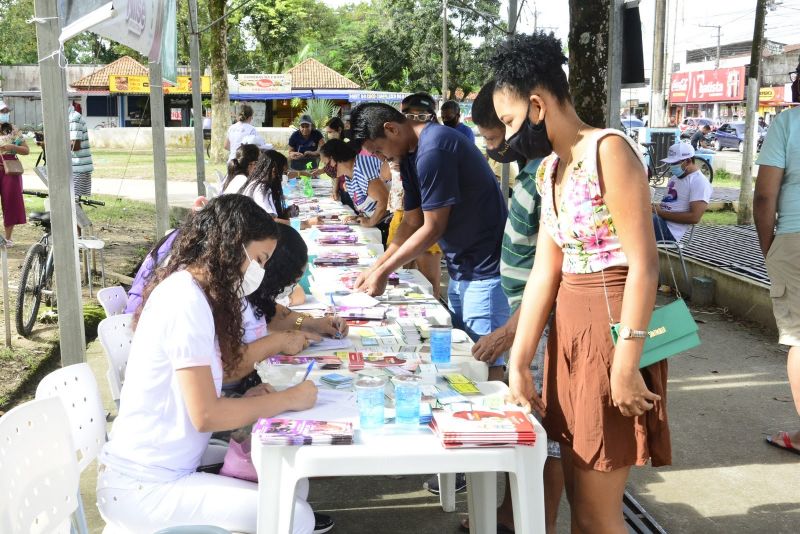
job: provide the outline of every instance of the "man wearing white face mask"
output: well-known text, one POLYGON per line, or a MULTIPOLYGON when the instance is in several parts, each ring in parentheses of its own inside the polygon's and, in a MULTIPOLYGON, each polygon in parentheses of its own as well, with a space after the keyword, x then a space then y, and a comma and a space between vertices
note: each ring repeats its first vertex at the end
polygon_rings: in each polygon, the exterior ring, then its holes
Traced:
POLYGON ((694 161, 695 152, 691 145, 687 143, 678 142, 669 148, 668 155, 662 162, 670 164, 672 175, 667 186, 667 191, 660 203, 653 205, 653 222, 657 241, 680 241, 690 225, 699 223, 708 206, 712 190, 711 184, 698 168, 694 161))

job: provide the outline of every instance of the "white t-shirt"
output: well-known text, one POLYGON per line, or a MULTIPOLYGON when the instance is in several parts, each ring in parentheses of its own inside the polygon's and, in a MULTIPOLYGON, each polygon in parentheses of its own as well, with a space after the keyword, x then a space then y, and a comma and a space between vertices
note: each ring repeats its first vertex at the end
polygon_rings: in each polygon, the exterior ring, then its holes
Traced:
MULTIPOLYGON (((690 203, 697 201, 709 202, 712 190, 712 186, 706 177, 698 170, 682 178, 671 177, 667 187, 667 192, 661 202, 660 207, 665 211, 676 213, 690 212, 690 203)), ((672 234, 676 241, 680 241, 690 225, 667 221, 667 226, 672 234)))
POLYGON ((99 461, 115 471, 139 480, 151 482, 169 482, 194 473, 206 448, 211 434, 198 432, 191 422, 175 372, 182 368, 210 366, 216 393, 220 395, 223 376, 222 362, 219 356, 212 311, 204 293, 189 272, 181 271, 171 275, 157 286, 146 303, 133 338, 121 396, 119 413, 99 461))
POLYGON ((255 314, 255 309, 246 299, 242 299, 245 307, 243 313, 243 327, 244 331, 243 340, 242 340, 244 344, 248 344, 268 335, 268 328, 266 320, 264 316, 257 318, 255 314))
POLYGON ((255 127, 248 123, 237 122, 229 127, 227 135, 229 142, 229 156, 228 161, 235 159, 236 151, 242 143, 244 138, 250 135, 258 135, 255 127))
MULTIPOLYGON (((249 191, 242 193, 250 197, 263 209, 272 216, 276 216, 277 212, 271 194, 265 194, 259 188, 254 191, 249 191)), ((238 194, 247 181, 247 177, 243 174, 239 174, 232 179, 225 189, 224 194, 238 194)))

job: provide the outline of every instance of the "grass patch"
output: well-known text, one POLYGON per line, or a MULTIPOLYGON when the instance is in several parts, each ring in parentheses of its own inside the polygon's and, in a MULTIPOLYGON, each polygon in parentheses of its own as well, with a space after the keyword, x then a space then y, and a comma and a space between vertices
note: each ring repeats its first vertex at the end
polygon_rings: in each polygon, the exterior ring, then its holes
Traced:
MULTIPOLYGON (((93 149, 92 153, 95 170, 93 178, 109 178, 152 179, 154 174, 153 167, 153 152, 148 150, 137 150, 130 152, 119 150, 93 149)), ((196 174, 195 154, 193 149, 173 149, 167 151, 167 180, 196 181, 196 174)), ((31 153, 26 156, 19 156, 26 170, 33 169, 39 154, 38 148, 34 144, 31 148, 31 153)), ((218 170, 224 174, 226 170, 225 164, 211 165, 206 159, 206 176, 212 176, 214 170, 218 170)))
POLYGON ((740 184, 738 177, 735 177, 728 172, 727 170, 723 169, 715 169, 714 172, 713 185, 716 187, 739 188, 740 184))
MULTIPOLYGON (((94 224, 100 224, 104 221, 113 221, 117 223, 121 223, 145 220, 155 220, 155 205, 150 203, 125 199, 109 195, 93 195, 91 199, 105 202, 106 205, 97 207, 81 206, 84 211, 94 224)), ((44 211, 44 199, 28 195, 23 195, 27 212, 36 211, 44 211)))
POLYGON ((737 214, 731 210, 725 210, 721 211, 706 211, 703 216, 699 224, 704 225, 712 225, 716 226, 725 225, 733 225, 737 224, 737 214))

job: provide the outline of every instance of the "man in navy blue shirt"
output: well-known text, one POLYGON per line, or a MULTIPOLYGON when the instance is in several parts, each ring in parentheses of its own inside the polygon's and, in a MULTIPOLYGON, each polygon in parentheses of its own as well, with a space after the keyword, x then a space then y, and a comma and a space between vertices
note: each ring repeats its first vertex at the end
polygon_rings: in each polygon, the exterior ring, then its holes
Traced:
POLYGON ((471 128, 460 121, 460 116, 461 112, 460 107, 456 101, 450 100, 443 103, 441 107, 441 117, 444 125, 452 128, 466 136, 473 144, 475 141, 475 135, 471 128))
MULTIPOLYGON (((500 253, 507 208, 494 175, 478 148, 455 130, 435 123, 423 123, 409 120, 396 109, 386 104, 368 103, 358 107, 350 114, 354 139, 363 141, 363 147, 380 158, 401 162, 404 191, 404 217, 393 241, 371 269, 360 275, 355 288, 377 296, 384 292, 389 274, 415 258, 437 242, 443 250, 450 277, 448 298, 454 326, 464 329, 474 341, 503 325, 509 317, 509 307, 501 287, 499 271, 500 253)), ((502 358, 494 363, 501 370, 502 358)))

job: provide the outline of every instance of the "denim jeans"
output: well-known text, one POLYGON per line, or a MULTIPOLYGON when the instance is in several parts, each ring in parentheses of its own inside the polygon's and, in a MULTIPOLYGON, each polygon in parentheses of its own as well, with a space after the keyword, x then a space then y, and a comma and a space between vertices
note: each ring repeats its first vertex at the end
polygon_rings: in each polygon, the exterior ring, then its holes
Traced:
MULTIPOLYGON (((448 287, 448 302, 454 328, 463 329, 470 337, 474 341, 504 325, 510 317, 510 307, 501 286, 500 276, 488 279, 471 281, 465 280, 450 280, 448 287)), ((505 364, 505 357, 499 357, 492 366, 500 366, 505 364)))
POLYGON ((669 229, 666 221, 657 214, 653 214, 653 223, 656 239, 658 241, 675 241, 674 237, 669 229))

